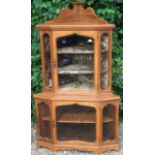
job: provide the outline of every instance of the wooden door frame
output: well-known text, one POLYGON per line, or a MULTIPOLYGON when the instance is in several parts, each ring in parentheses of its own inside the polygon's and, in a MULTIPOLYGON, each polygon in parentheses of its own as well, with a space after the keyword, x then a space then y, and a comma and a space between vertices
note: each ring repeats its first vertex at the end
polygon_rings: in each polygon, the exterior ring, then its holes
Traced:
POLYGON ((98 65, 97 61, 98 62, 97 58, 98 56, 97 57, 98 52, 97 49, 98 51, 97 38, 97 31, 52 31, 53 41, 53 58, 56 63, 58 60, 57 56, 57 52, 56 41, 58 37, 63 37, 69 35, 76 34, 87 37, 92 37, 94 40, 94 89, 89 90, 73 89, 67 90, 63 90, 59 89, 58 82, 58 66, 54 67, 54 74, 55 84, 55 88, 56 94, 83 94, 81 93, 88 94, 97 94, 98 90, 98 74, 96 74, 98 69, 98 65))
POLYGON ((54 136, 53 139, 54 137, 54 142, 55 144, 64 145, 73 145, 74 142, 74 145, 80 145, 93 146, 98 144, 98 131, 99 129, 98 118, 97 118, 99 113, 98 110, 98 104, 95 102, 89 102, 73 101, 54 101, 53 104, 53 113, 54 111, 53 115, 54 113, 53 119, 55 119, 54 121, 56 122, 56 108, 60 106, 74 105, 75 104, 82 106, 94 108, 96 112, 96 126, 95 124, 96 130, 96 140, 93 142, 88 142, 80 140, 73 140, 61 141, 57 139, 57 124, 53 131, 54 136))

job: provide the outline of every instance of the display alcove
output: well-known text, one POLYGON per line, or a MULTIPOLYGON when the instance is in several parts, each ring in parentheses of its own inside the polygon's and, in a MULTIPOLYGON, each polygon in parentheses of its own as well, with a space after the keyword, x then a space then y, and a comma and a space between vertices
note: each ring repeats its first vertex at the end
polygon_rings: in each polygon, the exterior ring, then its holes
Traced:
POLYGON ((58 17, 52 20, 47 21, 43 24, 38 24, 36 26, 40 33, 40 38, 42 62, 43 92, 34 95, 35 99, 37 122, 37 147, 45 147, 53 151, 62 150, 70 150, 93 151, 97 153, 101 153, 107 150, 119 150, 118 133, 119 115, 119 97, 112 94, 111 86, 112 80, 111 82, 112 77, 111 73, 112 69, 112 31, 115 25, 111 24, 104 20, 99 19, 95 14, 93 9, 89 7, 84 9, 84 3, 74 2, 72 9, 63 9, 58 17))

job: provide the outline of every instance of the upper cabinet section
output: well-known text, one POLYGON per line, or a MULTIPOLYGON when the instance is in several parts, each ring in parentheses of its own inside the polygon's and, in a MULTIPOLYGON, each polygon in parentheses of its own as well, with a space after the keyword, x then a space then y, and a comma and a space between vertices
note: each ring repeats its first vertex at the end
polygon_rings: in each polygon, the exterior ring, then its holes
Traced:
POLYGON ((115 26, 114 24, 110 24, 105 20, 103 20, 97 17, 93 9, 89 7, 85 9, 84 7, 84 3, 78 2, 72 2, 73 8, 71 9, 66 8, 62 10, 60 14, 57 18, 47 21, 43 24, 37 24, 36 28, 37 27, 40 30, 78 30, 84 29, 82 30, 93 30, 91 29, 98 30, 107 29, 109 30, 114 28, 115 26))
POLYGON ((93 9, 89 7, 87 8, 84 7, 84 3, 75 2, 72 9, 63 9, 58 17, 54 19, 47 21, 43 24, 39 24, 36 26, 40 31, 40 35, 42 55, 43 85, 44 91, 51 91, 57 94, 79 94, 83 93, 88 94, 111 93, 111 84, 112 46, 112 29, 116 26, 113 24, 109 24, 106 20, 102 20, 97 17, 93 9))

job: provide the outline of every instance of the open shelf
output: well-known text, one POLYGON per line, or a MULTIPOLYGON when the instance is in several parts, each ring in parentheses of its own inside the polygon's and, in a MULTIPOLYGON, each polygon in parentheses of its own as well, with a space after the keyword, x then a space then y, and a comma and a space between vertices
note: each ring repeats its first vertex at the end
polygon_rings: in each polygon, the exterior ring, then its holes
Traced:
POLYGON ((70 123, 96 123, 96 117, 95 119, 94 114, 90 113, 82 113, 76 114, 78 113, 66 113, 62 114, 58 119, 57 122, 61 122, 65 123, 63 122, 70 123))
POLYGON ((96 124, 78 124, 70 123, 72 124, 61 123, 57 123, 57 139, 62 141, 71 140, 79 140, 89 142, 94 142, 96 139, 96 124))
POLYGON ((89 66, 76 64, 71 64, 73 65, 68 65, 63 67, 59 67, 58 69, 58 73, 61 74, 93 74, 94 72, 89 66))
POLYGON ((73 105, 61 106, 56 108, 57 110, 57 116, 56 118, 57 122, 64 123, 96 123, 96 112, 94 108, 89 107, 81 106, 75 104, 73 105))

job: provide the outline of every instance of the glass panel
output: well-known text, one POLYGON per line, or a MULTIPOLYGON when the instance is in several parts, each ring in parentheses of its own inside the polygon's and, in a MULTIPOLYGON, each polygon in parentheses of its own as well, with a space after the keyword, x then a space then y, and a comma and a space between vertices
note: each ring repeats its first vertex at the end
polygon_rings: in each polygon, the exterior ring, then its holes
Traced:
POLYGON ((50 113, 49 106, 43 102, 38 105, 39 107, 39 121, 40 131, 40 135, 41 137, 50 139, 51 137, 51 133, 50 118, 50 113))
POLYGON ((109 42, 109 37, 107 33, 106 33, 102 35, 101 38, 101 55, 100 59, 101 63, 101 88, 104 89, 108 87, 108 58, 109 42))
POLYGON ((57 43, 58 63, 58 78, 59 88, 64 89, 80 89, 89 90, 94 88, 94 39, 89 37, 80 36, 76 34, 71 35, 63 37, 57 39, 57 43))
POLYGON ((103 138, 102 136, 103 141, 112 140, 114 140, 115 136, 115 107, 112 105, 111 104, 107 105, 105 108, 104 106, 103 113, 103 124, 102 122, 103 126, 103 138))
POLYGON ((57 139, 60 140, 64 141, 65 140, 80 140, 90 142, 94 142, 96 139, 96 112, 94 108, 82 106, 75 104, 74 105, 60 106, 56 108, 56 112, 57 128, 57 139))
POLYGON ((52 88, 52 79, 51 75, 52 71, 51 64, 51 60, 50 45, 50 39, 48 34, 44 34, 43 41, 44 41, 44 45, 45 57, 45 74, 46 86, 50 88, 51 86, 52 88))

